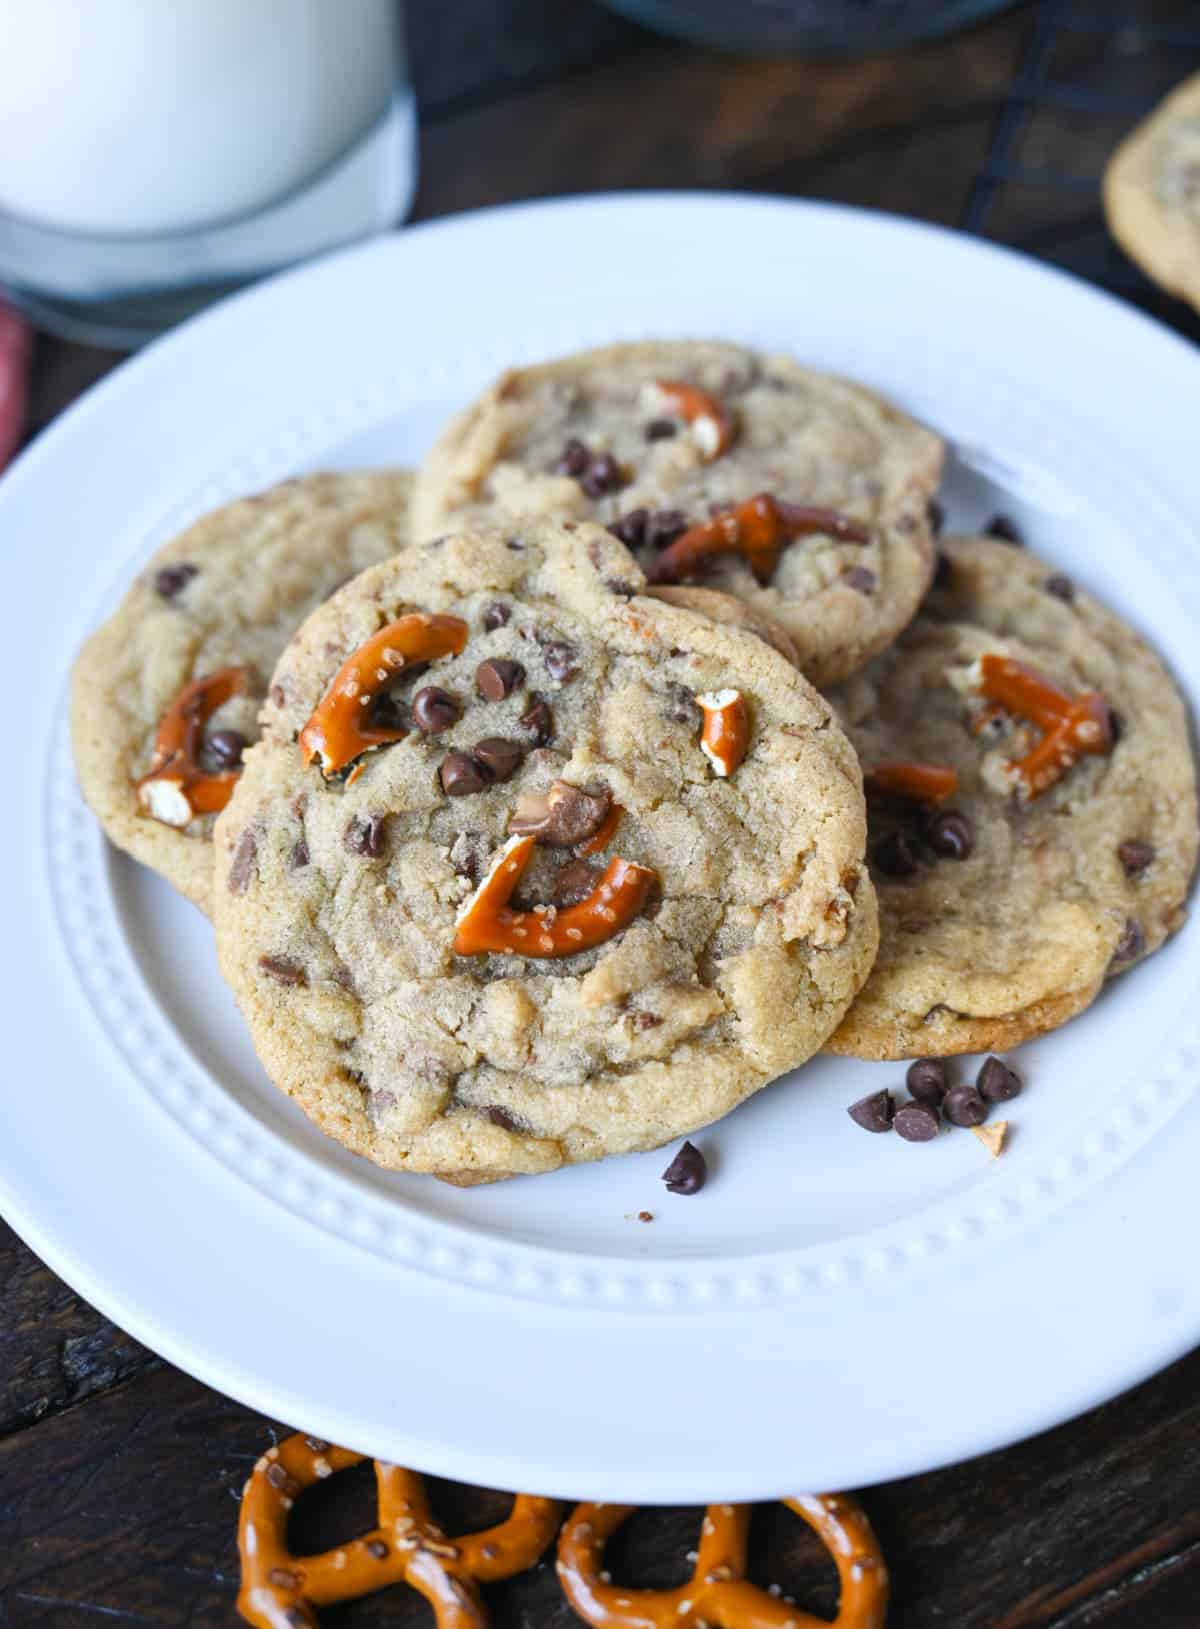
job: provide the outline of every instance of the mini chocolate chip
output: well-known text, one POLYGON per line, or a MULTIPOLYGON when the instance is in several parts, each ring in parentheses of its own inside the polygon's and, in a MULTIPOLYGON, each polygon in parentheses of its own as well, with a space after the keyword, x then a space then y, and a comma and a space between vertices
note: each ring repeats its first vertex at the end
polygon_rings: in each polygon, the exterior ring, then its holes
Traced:
POLYGON ((636 1029, 643 1031, 660 1026, 663 1021, 661 1016, 647 1010, 643 1009, 635 1012, 633 1020, 636 1029))
POLYGON ((644 540, 647 547, 661 550, 668 546, 688 529, 686 517, 682 511, 673 509, 651 511, 646 524, 644 540))
POLYGON ((858 566, 852 566, 842 571, 842 579, 849 587, 863 594, 870 594, 875 591, 877 584, 876 575, 868 569, 858 566))
POLYGON ((849 1106, 847 1112, 855 1124, 868 1131, 878 1133, 891 1131, 893 1122, 893 1106, 890 1091, 879 1090, 864 1097, 849 1106))
POLYGON ((958 810, 948 809, 934 814, 929 820, 925 828, 925 840, 932 851, 941 858, 963 860, 969 856, 973 847, 973 830, 968 817, 958 810))
POLYGON ((158 595, 167 600, 173 600, 198 573, 199 567, 186 561, 160 568, 155 574, 154 585, 158 595))
POLYGON ((214 732, 207 737, 205 744, 208 752, 221 769, 231 769, 240 765, 247 746, 246 738, 238 731, 231 729, 222 729, 214 732))
POLYGON ((944 1099, 943 1110, 951 1124, 962 1127, 978 1126, 988 1117, 988 1104, 975 1086, 964 1083, 951 1088, 944 1099))
POLYGON ((903 1104, 896 1110, 893 1120, 894 1129, 902 1139, 915 1142, 923 1142, 936 1139, 939 1128, 939 1117, 937 1107, 926 1101, 911 1101, 903 1104))
POLYGON ((439 776, 443 792, 448 796, 461 796, 481 792, 487 784, 485 772, 470 754, 459 751, 449 752, 440 767, 439 776))
POLYGON ((511 608, 503 602, 493 602, 483 611, 482 624, 485 631, 492 631, 507 624, 511 617, 511 608))
POLYGON ((264 974, 287 986, 306 986, 308 981, 305 968, 298 962, 288 957, 264 955, 259 958, 258 966, 264 974))
POLYGON ((906 1074, 906 1085, 913 1099, 940 1104, 945 1095, 948 1085, 947 1070, 943 1060, 930 1057, 917 1059, 909 1065, 906 1074))
POLYGON ((533 732, 536 745, 545 747, 554 737, 554 722, 552 710, 544 698, 535 695, 532 704, 519 720, 521 726, 533 732))
POLYGON ((566 441, 553 468, 554 472, 571 476, 577 478, 583 475, 591 461, 591 454, 585 443, 579 439, 572 437, 566 441))
POLYGON ((506 781, 513 775, 524 757, 524 749, 520 744, 503 738, 489 737, 477 743, 473 749, 473 757, 482 768, 490 781, 506 781))
POLYGON ((500 658, 492 658, 481 662, 476 669, 476 680, 479 691, 489 702, 498 702, 506 698, 524 680, 525 670, 518 661, 500 658))
POLYGON ((1014 1070, 1000 1059, 990 1055, 981 1066, 976 1079, 977 1090, 985 1100, 992 1103, 1011 1100, 1020 1094, 1023 1083, 1014 1070))
POLYGON ((638 548, 644 544, 649 513, 648 508, 642 507, 633 509, 610 524, 608 529, 629 548, 638 548))
POLYGON ((510 1113, 500 1106, 490 1106, 484 1111, 487 1119, 493 1124, 500 1128, 510 1132, 515 1132, 521 1129, 519 1123, 510 1113))
POLYGON ((1152 845, 1141 840, 1133 839, 1123 841, 1118 845, 1117 854, 1127 877, 1132 878, 1140 875, 1149 867, 1156 857, 1156 850, 1152 845))
POLYGON ((579 479, 584 493, 589 497, 597 499, 617 491, 626 483, 620 466, 611 454, 606 453, 591 459, 585 471, 579 479))
POLYGON ((372 1539, 367 1542, 365 1547, 368 1554, 374 1559, 381 1560, 386 1559, 389 1554, 389 1547, 385 1542, 379 1539, 372 1539))
POLYGON ((366 858, 377 859, 383 855, 386 845, 386 816, 368 815, 354 818, 346 828, 343 839, 345 848, 350 852, 366 858))
POLYGON ((661 1176, 669 1193, 688 1196, 699 1192, 704 1186, 707 1175, 707 1168, 703 1153, 689 1141, 685 1141, 661 1176))
POLYGON ((649 421, 644 427, 643 433, 646 441, 651 442, 676 437, 678 427, 674 420, 666 418, 660 418, 649 421))
POLYGON ((995 514, 985 527, 985 534, 998 540, 1018 546, 1023 546, 1024 540, 1016 525, 1007 517, 1002 514, 995 514))
POLYGON ((290 864, 292 869, 302 869, 310 863, 310 853, 307 843, 304 838, 300 838, 293 846, 290 856, 290 864))
POLYGON ((254 831, 248 828, 243 833, 236 846, 227 879, 228 891, 234 895, 244 894, 256 869, 257 843, 254 831))
POLYGON ((1145 947, 1145 936, 1140 924, 1135 918, 1129 917, 1126 921, 1121 937, 1113 953, 1112 962, 1124 962, 1132 960, 1141 954, 1145 947))
POLYGON ((545 645, 542 654, 547 671, 554 680, 564 682, 573 677, 578 671, 577 651, 570 645, 562 641, 552 641, 545 645))
POLYGON ((911 841, 905 833, 897 830, 886 834, 872 845, 871 856, 874 865, 885 876, 899 878, 915 875, 919 869, 919 863, 911 841))
POLYGON ((428 735, 438 734, 453 726, 461 716, 462 709, 457 699, 443 688, 436 686, 426 686, 417 692, 412 701, 412 713, 414 722, 422 733, 428 735))
POLYGON ((927 509, 928 521, 930 529, 935 537, 940 536, 944 528, 945 518, 945 512, 941 503, 937 499, 932 499, 928 502, 927 509))
POLYGON ((1072 580, 1064 574, 1056 573, 1045 579, 1042 586, 1045 591, 1065 602, 1073 601, 1075 593, 1075 588, 1072 580))
POLYGON ((553 903, 558 907, 562 908, 581 902, 591 894, 597 883, 597 874, 585 860, 573 860, 564 865, 556 874, 553 882, 552 895, 553 903))

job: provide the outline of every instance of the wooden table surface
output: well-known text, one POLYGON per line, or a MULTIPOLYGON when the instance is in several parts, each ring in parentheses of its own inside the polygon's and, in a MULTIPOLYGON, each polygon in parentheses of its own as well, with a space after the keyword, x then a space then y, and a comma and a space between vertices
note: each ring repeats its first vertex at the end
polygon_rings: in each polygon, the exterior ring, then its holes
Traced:
MULTIPOLYGON (((1050 0, 1021 7, 944 42, 851 64, 732 58, 657 38, 583 0, 546 7, 540 0, 457 0, 454 6, 412 7, 423 126, 419 218, 531 196, 632 186, 740 188, 851 201, 982 232, 1098 280, 1200 341, 1200 318, 1150 287, 1106 238, 1096 184, 1110 148, 1159 94, 1200 65, 1200 9, 1193 0, 1050 0)), ((234 1623, 236 1499, 249 1467, 285 1423, 263 1419, 169 1367, 84 1304, 0 1224, 0 1629, 101 1625, 215 1626, 234 1623)), ((1005 1452, 864 1493, 894 1578, 893 1629, 1197 1629, 1200 1612, 1200 1352, 1099 1411, 1005 1452)), ((776 1506, 755 1516, 757 1570, 819 1613, 833 1611, 833 1571, 804 1530, 776 1506)), ((614 1551, 614 1572, 629 1583, 674 1583, 695 1537, 696 1511, 643 1512, 614 1551)), ((109 353, 42 337, 32 382, 33 434, 119 359, 109 353)), ((499 1629, 561 1629, 573 1621, 547 1566, 489 1592, 499 1629)), ((313 1495, 318 1508, 298 1511, 297 1541, 327 1543, 369 1526, 366 1484, 355 1471, 313 1495)), ((402 1588, 325 1614, 338 1627, 429 1622, 426 1606, 402 1588)), ((503 1506, 499 1495, 437 1483, 436 1501, 453 1531, 477 1524, 503 1506)), ((880 1353, 880 1382, 937 1407, 937 1375, 906 1373, 903 1353, 880 1353)), ((946 1361, 978 1366, 981 1407, 1003 1381, 965 1331, 946 1361)), ((587 1493, 586 1441, 580 1450, 580 1492, 587 1493)))

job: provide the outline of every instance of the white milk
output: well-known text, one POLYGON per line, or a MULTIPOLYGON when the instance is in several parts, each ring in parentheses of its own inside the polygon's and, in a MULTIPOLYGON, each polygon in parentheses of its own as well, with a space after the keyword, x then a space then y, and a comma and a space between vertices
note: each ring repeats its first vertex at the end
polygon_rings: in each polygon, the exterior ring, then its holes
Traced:
POLYGON ((42 225, 97 235, 145 235, 191 229, 229 220, 279 199, 343 155, 383 116, 394 88, 399 57, 397 0, 0 0, 0 209, 42 225))

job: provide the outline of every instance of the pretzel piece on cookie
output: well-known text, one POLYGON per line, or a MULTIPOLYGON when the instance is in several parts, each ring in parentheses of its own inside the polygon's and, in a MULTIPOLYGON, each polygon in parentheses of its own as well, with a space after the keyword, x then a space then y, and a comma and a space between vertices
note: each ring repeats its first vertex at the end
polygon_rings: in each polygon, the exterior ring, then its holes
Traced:
POLYGON ((690 528, 669 545, 646 571, 651 584, 676 583, 689 579, 719 556, 733 554, 745 559, 761 584, 769 581, 775 570, 784 545, 804 536, 827 535, 843 541, 867 544, 870 533, 861 523, 838 511, 822 507, 796 505, 763 492, 690 528))
POLYGON ((155 820, 182 829, 198 814, 219 812, 230 800, 239 770, 208 771, 199 763, 205 725, 215 711, 236 695, 244 693, 251 677, 246 667, 230 666, 193 680, 180 691, 163 716, 157 730, 150 769, 134 786, 140 807, 155 820))

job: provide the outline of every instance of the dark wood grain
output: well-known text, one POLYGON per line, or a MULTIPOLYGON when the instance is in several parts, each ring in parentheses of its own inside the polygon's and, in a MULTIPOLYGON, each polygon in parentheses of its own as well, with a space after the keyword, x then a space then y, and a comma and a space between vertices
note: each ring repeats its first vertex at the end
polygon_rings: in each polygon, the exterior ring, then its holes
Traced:
MULTIPOLYGON (((1193 0, 1093 0, 1023 7, 943 43, 853 64, 736 58, 668 43, 586 0, 460 0, 454 7, 410 6, 414 64, 424 120, 420 216, 535 196, 633 185, 749 188, 843 200, 978 229, 1101 281, 1200 340, 1200 318, 1150 286, 1109 241, 1096 184, 1109 149, 1160 91, 1200 62, 1200 48, 1179 43, 1200 26, 1193 0)), ((209 1627, 234 1621, 236 1495, 252 1462, 282 1426, 220 1397, 154 1357, 77 1298, 0 1225, 0 1629, 82 1629, 103 1623, 209 1627)), ((1200 1353, 1098 1412, 1010 1450, 863 1495, 889 1556, 896 1591, 891 1629, 1198 1629, 1200 1604, 1200 1353)), ((817 1611, 833 1610, 833 1573, 809 1534, 777 1506, 755 1513, 754 1569, 817 1611)), ((696 1511, 642 1512, 612 1550, 615 1575, 635 1584, 675 1583, 695 1538, 696 1511)), ((32 382, 30 434, 34 435, 118 360, 112 353, 40 337, 32 382)), ((354 1472, 301 1502, 294 1526, 296 1544, 316 1548, 360 1529, 369 1518, 369 1483, 354 1472)), ((573 1622, 548 1566, 489 1592, 497 1629, 564 1629, 573 1622)), ((326 1613, 331 1629, 429 1623, 425 1609, 404 1590, 326 1613)), ((435 1483, 435 1503, 452 1531, 494 1520, 502 1495, 435 1483)), ((936 1378, 907 1375, 892 1353, 880 1361, 901 1406, 937 1408, 936 1378)), ((965 1335, 953 1361, 979 1365, 981 1410, 1002 1383, 965 1335)))

